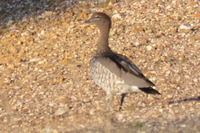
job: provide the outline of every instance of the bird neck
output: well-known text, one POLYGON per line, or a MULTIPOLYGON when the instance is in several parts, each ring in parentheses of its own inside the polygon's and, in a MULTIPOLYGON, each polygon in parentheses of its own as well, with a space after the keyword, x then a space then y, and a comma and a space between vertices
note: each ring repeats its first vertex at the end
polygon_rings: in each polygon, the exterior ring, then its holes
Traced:
POLYGON ((103 27, 99 29, 100 31, 100 36, 97 43, 97 53, 99 54, 104 53, 110 51, 109 42, 109 34, 110 28, 108 27, 103 27))

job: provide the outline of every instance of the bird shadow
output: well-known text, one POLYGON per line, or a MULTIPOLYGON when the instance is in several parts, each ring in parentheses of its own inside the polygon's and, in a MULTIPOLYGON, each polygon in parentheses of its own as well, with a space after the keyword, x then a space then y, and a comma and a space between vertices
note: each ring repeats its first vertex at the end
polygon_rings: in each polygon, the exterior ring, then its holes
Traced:
POLYGON ((196 97, 187 98, 180 100, 170 101, 169 104, 175 104, 184 102, 193 101, 200 101, 200 96, 196 97))

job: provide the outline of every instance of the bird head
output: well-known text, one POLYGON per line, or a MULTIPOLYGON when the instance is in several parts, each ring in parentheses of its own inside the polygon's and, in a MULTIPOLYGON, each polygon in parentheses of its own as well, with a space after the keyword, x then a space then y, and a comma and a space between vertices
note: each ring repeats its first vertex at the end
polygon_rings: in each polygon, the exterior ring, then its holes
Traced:
POLYGON ((107 14, 99 12, 95 12, 91 17, 90 19, 86 21, 86 23, 95 24, 97 27, 102 28, 100 27, 105 27, 105 26, 109 28, 111 27, 111 19, 107 14))

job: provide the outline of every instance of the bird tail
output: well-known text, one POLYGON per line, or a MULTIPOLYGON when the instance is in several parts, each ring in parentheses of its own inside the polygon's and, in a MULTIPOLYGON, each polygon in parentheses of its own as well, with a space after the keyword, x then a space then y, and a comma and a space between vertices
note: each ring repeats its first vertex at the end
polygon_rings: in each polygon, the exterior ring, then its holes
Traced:
POLYGON ((147 87, 145 88, 139 88, 140 90, 146 93, 152 94, 156 94, 161 95, 159 92, 151 87, 147 87))

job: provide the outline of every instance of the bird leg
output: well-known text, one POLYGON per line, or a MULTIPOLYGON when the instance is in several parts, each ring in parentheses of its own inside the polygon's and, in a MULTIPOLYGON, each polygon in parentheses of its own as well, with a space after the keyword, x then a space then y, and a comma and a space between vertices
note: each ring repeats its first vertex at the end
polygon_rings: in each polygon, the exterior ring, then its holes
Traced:
POLYGON ((125 97, 125 96, 128 94, 125 93, 121 94, 121 98, 120 103, 119 111, 121 111, 122 107, 125 97))
POLYGON ((107 106, 106 108, 108 112, 113 112, 113 105, 112 107, 113 103, 113 95, 111 94, 107 94, 106 98, 107 106))

